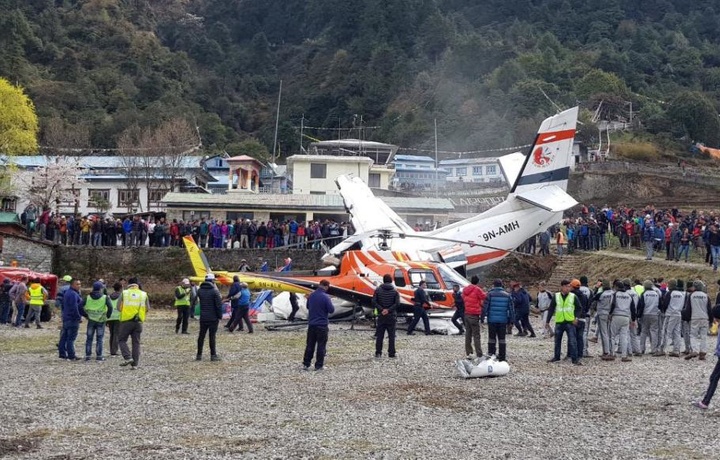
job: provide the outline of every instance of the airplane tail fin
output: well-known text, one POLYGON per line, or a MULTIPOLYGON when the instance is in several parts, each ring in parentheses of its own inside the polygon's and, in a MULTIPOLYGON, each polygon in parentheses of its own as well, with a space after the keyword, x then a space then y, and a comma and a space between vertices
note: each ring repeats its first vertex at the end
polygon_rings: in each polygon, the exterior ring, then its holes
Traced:
POLYGON ((206 257, 200 248, 196 244, 194 240, 191 236, 185 236, 183 239, 184 245, 187 252, 196 275, 199 277, 205 277, 205 275, 212 272, 206 257))
POLYGON ((551 184, 565 191, 567 187, 578 114, 578 107, 574 107, 544 120, 539 130, 529 154, 525 160, 510 192, 520 193, 545 187, 551 184))

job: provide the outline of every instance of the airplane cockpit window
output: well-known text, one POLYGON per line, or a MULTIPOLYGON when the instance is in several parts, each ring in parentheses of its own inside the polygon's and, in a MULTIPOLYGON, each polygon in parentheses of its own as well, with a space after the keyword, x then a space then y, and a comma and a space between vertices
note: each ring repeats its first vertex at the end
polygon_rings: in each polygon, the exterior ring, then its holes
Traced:
POLYGON ((413 287, 418 287, 420 282, 424 280, 427 282, 427 289, 441 289, 440 284, 432 271, 428 270, 410 270, 409 273, 411 283, 413 287))
POLYGON ((402 270, 395 270, 394 275, 394 283, 396 287, 402 287, 406 286, 406 283, 403 272, 402 270))
POLYGON ((454 270, 446 266, 440 265, 438 266, 442 279, 446 285, 446 289, 451 289, 454 284, 458 285, 462 288, 468 284, 467 280, 460 275, 454 270))

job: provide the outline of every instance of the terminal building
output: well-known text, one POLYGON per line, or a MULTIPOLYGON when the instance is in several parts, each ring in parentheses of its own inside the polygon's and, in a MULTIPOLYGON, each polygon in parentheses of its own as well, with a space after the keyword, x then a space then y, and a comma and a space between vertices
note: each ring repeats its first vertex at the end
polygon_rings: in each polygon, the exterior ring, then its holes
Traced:
MULTIPOLYGON (((344 174, 355 174, 376 188, 388 190, 395 169, 384 165, 376 166, 373 160, 365 156, 295 155, 287 159, 287 182, 292 184, 292 193, 265 193, 261 172, 262 164, 250 157, 241 156, 225 159, 228 169, 224 174, 224 194, 215 193, 207 195, 173 192, 166 194, 162 201, 168 217, 186 220, 198 219, 202 217, 232 220, 239 218, 251 219, 263 222, 270 220, 280 221, 294 219, 299 222, 330 219, 341 222, 350 220, 334 180, 338 176, 344 174)), ((450 200, 442 198, 382 196, 381 199, 411 225, 448 225, 454 206, 450 200)))

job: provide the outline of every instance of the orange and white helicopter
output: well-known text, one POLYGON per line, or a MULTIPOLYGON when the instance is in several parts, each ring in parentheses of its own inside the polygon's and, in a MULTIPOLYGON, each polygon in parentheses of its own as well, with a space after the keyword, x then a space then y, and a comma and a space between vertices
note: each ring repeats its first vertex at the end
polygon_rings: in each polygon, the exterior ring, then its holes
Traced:
POLYGON ((443 261, 455 268, 464 267, 468 271, 499 261, 532 236, 561 221, 563 211, 577 205, 577 201, 566 193, 577 121, 578 111, 577 106, 545 119, 541 125, 529 154, 513 153, 499 158, 501 169, 511 189, 505 201, 478 215, 429 232, 417 232, 374 194, 359 177, 339 176, 336 181, 353 225, 360 237, 351 237, 330 249, 328 258, 337 257, 349 249, 382 249, 415 253, 417 257, 443 261), (390 240, 377 236, 378 229, 403 236, 390 240), (458 245, 459 241, 467 244, 458 245))
POLYGON ((446 263, 431 261, 412 261, 407 254, 398 252, 367 250, 350 250, 343 253, 339 266, 326 276, 312 276, 294 275, 290 272, 266 272, 260 273, 217 271, 211 269, 203 252, 195 243, 192 237, 185 236, 184 243, 196 275, 190 278, 194 281, 203 281, 207 273, 213 273, 217 283, 228 285, 232 284, 234 276, 238 276, 239 280, 248 284, 250 290, 271 290, 277 292, 287 291, 302 294, 309 294, 318 287, 320 281, 326 279, 330 282, 329 295, 348 301, 366 308, 370 307, 374 291, 382 282, 383 276, 387 274, 391 275, 401 298, 400 313, 406 313, 412 311, 414 291, 422 280, 427 282, 427 292, 430 300, 429 313, 439 313, 453 308, 452 286, 456 284, 462 288, 469 283, 446 263))

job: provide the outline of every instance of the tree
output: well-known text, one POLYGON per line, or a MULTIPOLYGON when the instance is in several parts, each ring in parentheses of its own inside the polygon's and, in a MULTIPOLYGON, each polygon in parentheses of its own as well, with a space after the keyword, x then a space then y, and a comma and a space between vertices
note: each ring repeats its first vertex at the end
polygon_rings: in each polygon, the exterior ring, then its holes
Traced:
POLYGON ((32 154, 38 152, 38 142, 37 138, 39 129, 38 120, 33 103, 20 87, 14 86, 4 79, 0 77, 0 152, 12 155, 32 154))
POLYGON ((675 128, 687 135, 691 141, 704 143, 709 146, 716 147, 720 144, 720 122, 717 111, 711 101, 706 98, 703 94, 697 92, 687 91, 679 94, 672 100, 668 112, 668 116, 673 123, 675 128))
POLYGON ((252 138, 241 142, 229 144, 226 147, 226 151, 230 156, 245 155, 250 156, 264 163, 270 161, 270 154, 266 146, 256 139, 252 138))
POLYGON ((16 187, 20 195, 41 209, 53 209, 57 212, 61 203, 75 201, 75 191, 80 189, 81 184, 85 182, 82 176, 83 170, 79 162, 71 157, 57 157, 45 156, 45 165, 32 171, 16 176, 16 187))

